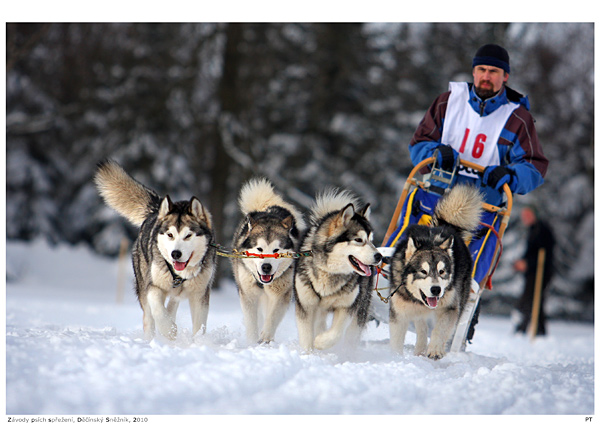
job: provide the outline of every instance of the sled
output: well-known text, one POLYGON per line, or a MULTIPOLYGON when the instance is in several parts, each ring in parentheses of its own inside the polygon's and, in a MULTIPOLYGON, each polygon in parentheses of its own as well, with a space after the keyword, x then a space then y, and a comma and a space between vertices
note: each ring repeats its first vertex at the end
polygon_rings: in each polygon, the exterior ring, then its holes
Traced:
MULTIPOLYGON (((402 239, 406 230, 410 225, 417 224, 428 225, 437 202, 453 184, 460 165, 474 172, 483 173, 484 167, 461 159, 451 171, 445 171, 437 167, 436 159, 432 157, 422 161, 413 168, 406 181, 395 210, 379 250, 384 257, 376 281, 373 311, 376 319, 387 322, 389 309, 379 302, 386 304, 391 292, 388 277, 387 262, 393 254, 395 245, 402 239), (431 166, 429 173, 425 174, 428 166, 431 166)), ((513 199, 510 187, 506 183, 503 187, 504 201, 500 207, 483 202, 482 207, 484 211, 480 225, 473 239, 467 244, 473 258, 472 287, 468 303, 459 320, 449 348, 451 352, 465 351, 467 341, 472 338, 474 327, 478 319, 478 306, 483 291, 492 289, 492 278, 502 253, 502 239, 511 215, 513 199)))

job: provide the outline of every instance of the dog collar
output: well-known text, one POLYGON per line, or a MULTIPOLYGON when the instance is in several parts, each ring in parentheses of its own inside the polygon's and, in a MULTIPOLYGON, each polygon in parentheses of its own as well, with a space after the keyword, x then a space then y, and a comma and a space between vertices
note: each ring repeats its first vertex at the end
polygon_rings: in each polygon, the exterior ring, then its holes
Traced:
POLYGON ((172 288, 176 288, 182 285, 186 280, 178 275, 177 275, 175 271, 169 262, 166 262, 168 268, 173 278, 173 283, 172 288))

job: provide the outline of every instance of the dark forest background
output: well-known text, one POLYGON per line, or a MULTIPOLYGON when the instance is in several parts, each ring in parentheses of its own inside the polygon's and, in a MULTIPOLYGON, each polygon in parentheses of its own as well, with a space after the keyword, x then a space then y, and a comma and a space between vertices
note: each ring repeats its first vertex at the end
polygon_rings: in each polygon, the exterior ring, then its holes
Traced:
MULTIPOLYGON (((218 226, 218 242, 228 247, 239 216, 236 200, 241 183, 253 175, 267 176, 285 196, 302 207, 308 207, 315 193, 327 186, 350 188, 371 204, 377 243, 382 239, 411 164, 406 146, 426 109, 451 80, 471 80, 471 60, 478 47, 491 41, 505 46, 511 55, 510 86, 530 97, 539 137, 551 165, 544 186, 527 196, 518 197, 493 291, 483 298, 491 312, 509 313, 522 284, 510 265, 523 251, 524 231, 517 212, 525 203, 534 202, 553 226, 558 242, 555 277, 551 286, 550 315, 593 321, 594 239, 594 24, 588 23, 313 23, 79 24, 7 23, 6 185, 6 235, 9 240, 45 239, 54 244, 86 244, 102 255, 115 256, 124 238, 131 242, 137 232, 102 204, 91 182, 97 161, 114 158, 135 178, 163 194, 182 200, 196 194, 209 208, 218 226)), ((228 275, 228 263, 221 260, 221 277, 228 275)))

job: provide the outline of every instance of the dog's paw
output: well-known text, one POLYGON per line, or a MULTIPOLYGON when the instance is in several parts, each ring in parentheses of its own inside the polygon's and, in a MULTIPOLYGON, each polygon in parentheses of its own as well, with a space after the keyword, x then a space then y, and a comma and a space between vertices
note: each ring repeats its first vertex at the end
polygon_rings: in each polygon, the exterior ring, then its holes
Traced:
POLYGON ((326 332, 318 335, 315 339, 314 343, 314 347, 319 350, 329 349, 330 348, 334 346, 337 340, 338 339, 333 336, 328 333, 330 332, 326 332))
POLYGON ((404 343, 402 342, 403 343, 392 341, 390 339, 390 346, 393 352, 397 353, 398 355, 403 356, 404 354, 404 343))
POLYGON ((430 353, 426 356, 429 358, 434 360, 438 360, 444 357, 444 354, 432 354, 430 353))
POLYGON ((299 338, 299 344, 301 348, 306 352, 304 353, 312 353, 314 348, 313 342, 311 340, 299 338))
POLYGON ((427 351, 427 350, 426 346, 423 346, 415 345, 414 354, 416 356, 422 356, 426 355, 427 351))
POLYGON ((443 347, 441 348, 432 347, 430 346, 427 350, 427 357, 431 359, 436 360, 443 358, 445 354, 445 351, 443 347))
POLYGON ((171 341, 175 340, 177 336, 177 327, 175 323, 165 323, 159 325, 159 332, 167 339, 171 341))
POLYGON ((265 332, 261 332, 258 340, 258 344, 268 344, 274 341, 274 336, 265 332))
POLYGON ((206 334, 206 326, 207 325, 203 324, 199 326, 201 327, 193 327, 192 331, 192 335, 193 337, 198 336, 202 336, 206 334))
POLYGON ((429 344, 427 348, 427 357, 435 360, 443 358, 446 354, 446 340, 444 339, 434 338, 429 344))

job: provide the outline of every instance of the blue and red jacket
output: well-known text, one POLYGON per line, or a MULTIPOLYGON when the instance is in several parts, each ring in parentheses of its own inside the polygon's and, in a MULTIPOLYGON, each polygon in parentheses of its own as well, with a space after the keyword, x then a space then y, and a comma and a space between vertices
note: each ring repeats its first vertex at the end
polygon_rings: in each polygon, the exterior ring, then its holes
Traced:
MULTIPOLYGON (((525 194, 533 190, 542 184, 548 167, 548 160, 544 155, 540 145, 532 116, 529 111, 530 107, 528 98, 505 86, 499 94, 484 101, 476 94, 473 85, 469 83, 469 105, 480 117, 484 117, 502 106, 511 102, 521 105, 512 112, 500 134, 497 144, 500 160, 500 165, 506 166, 514 172, 515 176, 510 185, 512 192, 518 194, 525 194)), ((415 165, 425 159, 433 156, 434 150, 440 145, 444 126, 444 122, 450 91, 440 95, 429 108, 419 125, 409 145, 409 149, 412 161, 415 165)), ((480 178, 471 178, 463 176, 458 176, 460 183, 473 183, 479 186, 486 197, 486 202, 497 205, 501 203, 502 197, 498 191, 486 186, 482 186, 480 178)))

